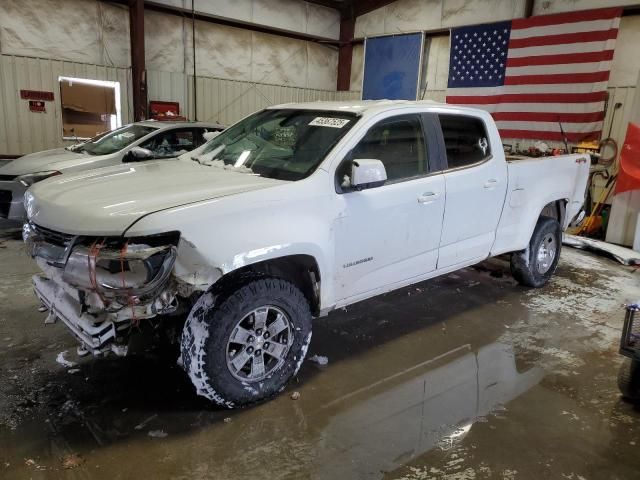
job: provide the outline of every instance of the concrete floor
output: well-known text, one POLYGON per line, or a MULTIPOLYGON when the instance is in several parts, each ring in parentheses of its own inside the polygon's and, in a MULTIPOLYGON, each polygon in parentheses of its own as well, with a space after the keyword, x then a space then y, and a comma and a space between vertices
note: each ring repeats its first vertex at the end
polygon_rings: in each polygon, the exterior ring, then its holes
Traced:
POLYGON ((197 397, 174 360, 151 351, 124 359, 76 359, 74 343, 62 324, 44 326, 30 287, 30 276, 36 269, 15 240, 0 242, 0 456, 0 479, 121 479, 138 478, 205 479, 276 478, 307 479, 635 479, 640 478, 640 411, 620 400, 615 381, 621 358, 616 351, 623 320, 622 303, 640 297, 640 275, 603 258, 565 248, 556 277, 542 290, 530 290, 517 286, 508 273, 508 264, 499 259, 368 301, 316 322, 310 355, 326 355, 330 362, 324 367, 307 360, 296 382, 276 400, 241 411, 219 411, 197 397), (72 368, 55 363, 57 355, 67 349, 66 359, 80 364, 72 368), (290 399, 293 391, 301 393, 298 400, 290 399))

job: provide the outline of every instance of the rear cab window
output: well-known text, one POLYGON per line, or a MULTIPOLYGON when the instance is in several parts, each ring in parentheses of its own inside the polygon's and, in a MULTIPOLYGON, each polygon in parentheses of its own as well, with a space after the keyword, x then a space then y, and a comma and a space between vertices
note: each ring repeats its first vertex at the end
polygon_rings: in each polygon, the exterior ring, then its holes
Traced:
POLYGON ((448 166, 449 169, 462 168, 483 162, 491 157, 491 148, 489 144, 488 136, 484 122, 479 118, 467 115, 447 114, 438 114, 441 127, 448 166))

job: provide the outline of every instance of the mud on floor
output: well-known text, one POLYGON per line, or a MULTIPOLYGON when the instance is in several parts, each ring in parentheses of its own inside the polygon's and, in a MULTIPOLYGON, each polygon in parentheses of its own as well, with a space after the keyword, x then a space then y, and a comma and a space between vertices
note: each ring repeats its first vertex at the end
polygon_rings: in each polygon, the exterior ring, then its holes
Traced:
POLYGON ((0 479, 97 478, 124 479, 141 477, 183 479, 201 478, 382 479, 634 479, 639 477, 640 413, 632 406, 620 401, 615 382, 618 365, 617 345, 622 325, 622 303, 640 296, 640 275, 602 258, 565 248, 556 278, 544 289, 530 290, 517 286, 508 272, 508 263, 498 259, 356 305, 315 322, 310 357, 292 386, 274 401, 240 411, 217 410, 196 395, 171 351, 152 349, 124 359, 77 358, 74 343, 62 325, 44 326, 30 287, 30 277, 36 270, 16 240, 4 240, 0 245, 0 302, 0 479))

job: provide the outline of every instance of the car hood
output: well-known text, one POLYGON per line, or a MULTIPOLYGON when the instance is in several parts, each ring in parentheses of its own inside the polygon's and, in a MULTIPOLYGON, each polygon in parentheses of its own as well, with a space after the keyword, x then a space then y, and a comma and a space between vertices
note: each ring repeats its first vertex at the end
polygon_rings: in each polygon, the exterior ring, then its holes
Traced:
POLYGON ((50 170, 62 170, 69 161, 75 164, 82 160, 91 161, 92 157, 81 153, 77 153, 60 148, 25 155, 8 163, 0 168, 0 175, 20 175, 50 170))
POLYGON ((187 204, 279 185, 285 182, 210 166, 205 166, 192 161, 161 161, 156 161, 103 168, 80 173, 49 178, 32 186, 24 197, 29 219, 38 225, 68 234, 89 235, 120 235, 136 220, 150 213, 187 204))

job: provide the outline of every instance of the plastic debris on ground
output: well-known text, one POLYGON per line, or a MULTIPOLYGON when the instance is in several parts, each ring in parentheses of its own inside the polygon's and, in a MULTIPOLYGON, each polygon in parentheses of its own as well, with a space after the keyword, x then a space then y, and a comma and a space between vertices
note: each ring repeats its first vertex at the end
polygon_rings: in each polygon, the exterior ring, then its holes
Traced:
POLYGON ((162 430, 152 430, 148 432, 148 436, 152 437, 153 438, 165 438, 169 435, 167 433, 162 430))
POLYGON ((633 265, 640 265, 640 253, 628 248, 598 240, 566 234, 563 237, 563 244, 572 247, 592 251, 609 257, 624 265, 632 266, 633 265))
POLYGON ((159 416, 156 414, 154 414, 143 421, 139 424, 134 427, 135 430, 141 430, 149 423, 153 420, 159 416))
POLYGON ((66 350, 59 353, 58 354, 56 358, 56 362, 62 366, 70 368, 76 366, 76 363, 68 360, 64 356, 68 353, 66 350))
POLYGON ((309 357, 309 361, 317 364, 321 366, 324 366, 328 364, 328 357, 319 355, 315 355, 310 358, 309 357))

